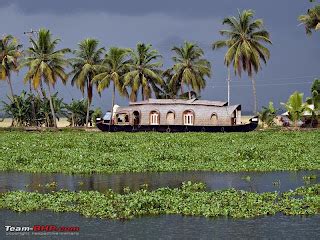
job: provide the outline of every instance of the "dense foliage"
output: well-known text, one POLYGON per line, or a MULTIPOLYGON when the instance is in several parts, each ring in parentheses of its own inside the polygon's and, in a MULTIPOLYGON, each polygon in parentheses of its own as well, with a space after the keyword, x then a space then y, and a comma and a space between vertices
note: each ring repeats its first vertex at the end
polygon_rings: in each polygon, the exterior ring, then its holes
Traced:
POLYGON ((308 132, 270 132, 230 133, 226 134, 220 133, 179 133, 175 134, 159 133, 113 133, 91 132, 54 132, 28 133, 15 131, 11 132, 3 131, 0 135, 0 170, 13 170, 37 172, 91 173, 96 172, 106 173, 119 172, 173 171, 196 170, 231 171, 235 172, 240 171, 306 170, 320 169, 320 150, 317 146, 319 142, 320 130, 308 132))
MULTIPOLYGON (((54 126, 54 122, 52 112, 51 112, 49 99, 46 96, 42 97, 23 91, 20 95, 15 95, 7 102, 2 101, 4 113, 12 118, 12 126, 22 127, 33 126, 43 126, 50 127, 54 126)), ((65 109, 65 105, 62 99, 57 96, 58 93, 56 93, 51 96, 53 105, 53 108, 57 118, 59 121, 59 117, 66 115, 65 109)))
POLYGON ((262 121, 263 127, 265 123, 268 127, 276 125, 275 124, 275 119, 277 115, 277 109, 274 107, 273 102, 269 102, 269 106, 268 107, 264 107, 263 105, 261 112, 259 112, 259 119, 262 121))
POLYGON ((76 192, 60 191, 47 194, 43 194, 35 192, 10 192, 0 195, 0 209, 3 208, 21 212, 40 210, 49 210, 57 212, 77 212, 87 217, 94 217, 114 219, 129 219, 135 217, 150 215, 171 214, 179 214, 189 216, 198 216, 211 217, 224 216, 236 218, 246 218, 283 213, 287 215, 308 215, 320 213, 320 185, 315 185, 311 187, 303 187, 296 190, 278 195, 276 192, 272 193, 261 193, 261 194, 232 189, 209 192, 205 191, 205 186, 201 183, 194 183, 188 182, 182 184, 181 188, 161 188, 154 191, 149 191, 142 189, 136 192, 130 192, 127 188, 127 193, 123 194, 119 194, 109 190, 104 193, 93 191, 76 192))

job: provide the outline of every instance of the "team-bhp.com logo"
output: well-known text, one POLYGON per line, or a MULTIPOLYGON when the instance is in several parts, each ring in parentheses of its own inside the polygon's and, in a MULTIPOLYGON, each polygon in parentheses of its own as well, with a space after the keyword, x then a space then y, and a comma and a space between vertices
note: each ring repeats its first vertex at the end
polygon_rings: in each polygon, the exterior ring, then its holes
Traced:
POLYGON ((5 226, 6 235, 31 235, 29 234, 36 235, 78 235, 80 231, 80 227, 76 226, 66 226, 46 225, 34 225, 33 227, 27 226, 12 226, 8 225, 10 226, 5 226))

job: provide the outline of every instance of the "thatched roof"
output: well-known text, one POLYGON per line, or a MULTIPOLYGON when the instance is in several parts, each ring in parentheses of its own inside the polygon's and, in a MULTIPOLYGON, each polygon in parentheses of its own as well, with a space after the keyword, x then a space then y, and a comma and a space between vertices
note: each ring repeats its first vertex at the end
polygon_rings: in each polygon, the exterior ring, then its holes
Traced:
POLYGON ((193 105, 212 106, 219 106, 217 107, 227 106, 227 102, 218 101, 200 100, 199 100, 195 98, 189 100, 179 99, 153 99, 151 98, 148 100, 136 102, 130 102, 129 104, 130 106, 139 105, 173 105, 177 104, 182 105, 193 105))

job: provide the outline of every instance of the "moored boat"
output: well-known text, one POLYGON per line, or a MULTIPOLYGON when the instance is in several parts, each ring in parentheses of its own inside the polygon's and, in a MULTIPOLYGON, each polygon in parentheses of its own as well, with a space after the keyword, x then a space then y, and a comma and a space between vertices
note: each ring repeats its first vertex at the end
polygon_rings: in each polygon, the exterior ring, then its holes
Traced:
POLYGON ((111 117, 111 113, 106 114, 107 118, 96 118, 96 126, 103 131, 116 132, 120 131, 129 132, 144 132, 148 131, 165 132, 247 132, 255 130, 258 125, 258 118, 254 117, 250 119, 249 123, 245 124, 241 123, 241 105, 236 105, 228 106, 227 102, 192 99, 188 100, 176 99, 149 99, 149 100, 137 102, 131 102, 128 107, 116 107, 111 117))

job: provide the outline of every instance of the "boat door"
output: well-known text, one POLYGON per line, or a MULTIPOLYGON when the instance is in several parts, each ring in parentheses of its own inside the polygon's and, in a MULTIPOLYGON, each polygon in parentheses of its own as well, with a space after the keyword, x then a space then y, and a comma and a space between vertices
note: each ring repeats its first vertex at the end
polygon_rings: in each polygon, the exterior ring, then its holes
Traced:
POLYGON ((133 125, 140 125, 140 113, 138 111, 134 111, 132 115, 133 117, 133 125))

